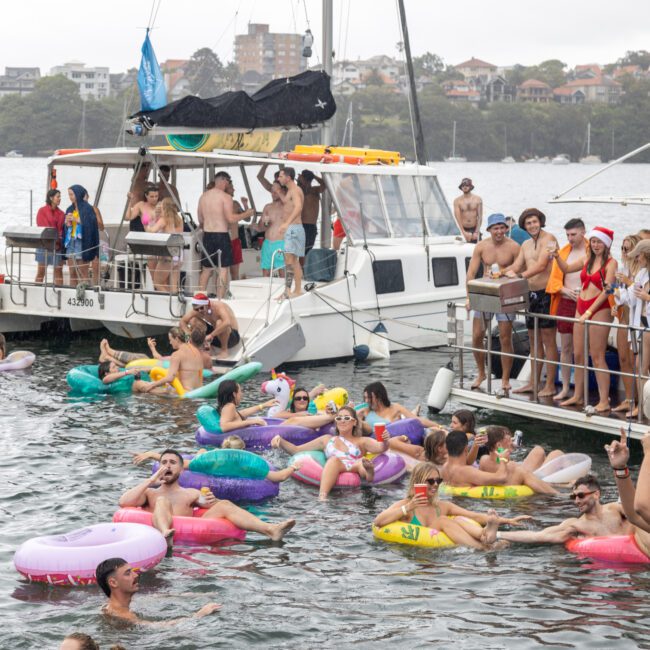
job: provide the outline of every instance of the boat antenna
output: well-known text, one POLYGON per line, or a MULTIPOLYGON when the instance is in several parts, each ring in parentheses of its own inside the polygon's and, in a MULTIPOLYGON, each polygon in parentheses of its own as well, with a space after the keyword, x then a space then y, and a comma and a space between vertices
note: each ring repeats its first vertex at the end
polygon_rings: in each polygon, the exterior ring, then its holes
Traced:
POLYGON ((404 4, 404 0, 397 0, 398 4, 402 35, 406 60, 409 82, 411 102, 413 114, 413 120, 415 124, 415 156, 418 164, 426 165, 427 161, 424 138, 418 103, 411 52, 404 4))

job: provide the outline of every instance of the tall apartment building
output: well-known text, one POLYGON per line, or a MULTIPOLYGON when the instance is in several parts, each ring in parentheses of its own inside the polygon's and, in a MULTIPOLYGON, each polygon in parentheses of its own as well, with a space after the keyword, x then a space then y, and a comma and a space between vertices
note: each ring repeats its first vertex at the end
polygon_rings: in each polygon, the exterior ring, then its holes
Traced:
POLYGON ((109 67, 102 67, 86 68, 84 63, 76 61, 72 61, 62 65, 53 67, 50 72, 51 75, 62 75, 76 83, 79 87, 80 97, 85 100, 91 97, 97 99, 101 99, 109 96, 110 88, 109 67))
POLYGON ((0 77, 0 96, 10 94, 17 94, 22 95, 27 94, 33 91, 36 82, 40 77, 40 69, 37 67, 5 67, 5 74, 0 77))
POLYGON ((248 23, 248 34, 235 35, 235 62, 241 75, 249 71, 254 71, 266 77, 275 78, 295 75, 305 70, 307 66, 307 61, 302 55, 302 38, 301 34, 279 33, 270 33, 268 24, 248 23))

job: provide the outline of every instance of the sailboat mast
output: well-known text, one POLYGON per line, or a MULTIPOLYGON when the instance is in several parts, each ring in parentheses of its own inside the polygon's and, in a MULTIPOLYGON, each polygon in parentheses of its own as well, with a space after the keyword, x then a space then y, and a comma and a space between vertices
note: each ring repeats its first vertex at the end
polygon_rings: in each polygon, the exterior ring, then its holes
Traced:
POLYGON ((587 131, 587 157, 591 154, 590 150, 591 130, 591 126, 589 121, 587 131))
POLYGON ((454 158, 456 157, 456 122, 454 119, 453 123, 452 132, 452 152, 451 157, 454 158))
MULTIPOLYGON (((322 51, 323 69, 331 78, 332 74, 333 44, 333 0, 322 0, 322 51)), ((331 241, 331 216, 332 202, 328 191, 322 193, 321 204, 321 217, 320 234, 321 246, 324 248, 329 248, 331 241)), ((333 145, 332 127, 329 121, 325 121, 321 129, 321 141, 323 145, 328 146, 333 145)))
POLYGON ((424 138, 419 109, 414 74, 406 16, 403 0, 398 0, 399 11, 405 50, 406 60, 413 113, 413 117, 415 129, 415 154, 417 162, 422 165, 426 165, 427 161, 424 138))

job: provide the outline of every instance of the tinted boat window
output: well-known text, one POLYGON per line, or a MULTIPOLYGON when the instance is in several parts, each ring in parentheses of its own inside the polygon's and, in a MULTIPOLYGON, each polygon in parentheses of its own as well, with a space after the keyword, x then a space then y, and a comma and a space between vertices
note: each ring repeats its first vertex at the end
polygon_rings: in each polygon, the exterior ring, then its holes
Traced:
POLYGON ((401 260, 376 260, 372 264, 376 294, 381 294, 403 292, 405 287, 401 260))
POLYGON ((454 286, 458 284, 458 275, 457 262, 455 257, 447 257, 445 258, 432 258, 432 267, 434 279, 434 283, 436 287, 454 286))

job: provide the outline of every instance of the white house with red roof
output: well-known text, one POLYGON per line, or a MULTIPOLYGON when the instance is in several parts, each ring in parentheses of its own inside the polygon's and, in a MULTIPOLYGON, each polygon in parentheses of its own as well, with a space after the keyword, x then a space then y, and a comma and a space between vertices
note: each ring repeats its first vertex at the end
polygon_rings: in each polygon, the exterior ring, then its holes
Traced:
POLYGON ((517 89, 516 98, 518 102, 539 103, 550 103, 553 99, 553 90, 551 86, 539 80, 533 79, 528 79, 518 86, 517 89))
POLYGON ((576 78, 553 90, 553 94, 556 101, 563 104, 594 103, 611 104, 615 104, 619 103, 622 91, 622 84, 605 75, 601 75, 594 77, 576 78))

